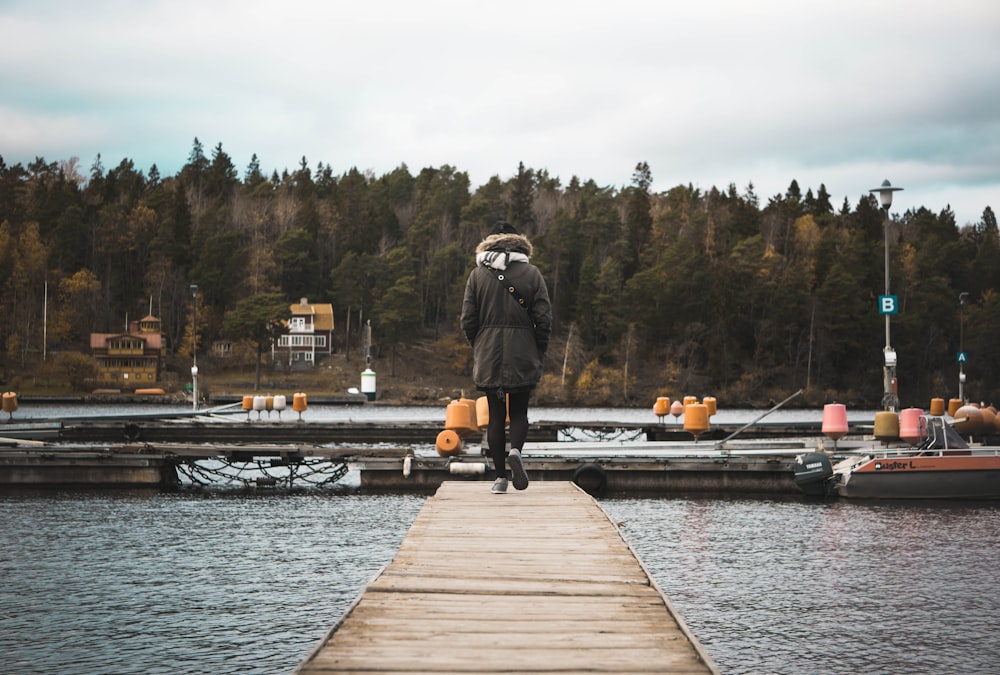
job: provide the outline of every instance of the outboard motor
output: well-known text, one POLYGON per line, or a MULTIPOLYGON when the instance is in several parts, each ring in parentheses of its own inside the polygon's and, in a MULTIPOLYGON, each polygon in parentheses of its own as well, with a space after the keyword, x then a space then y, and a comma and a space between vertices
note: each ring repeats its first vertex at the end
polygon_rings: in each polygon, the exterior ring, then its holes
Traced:
POLYGON ((813 496, 825 496, 828 492, 827 483, 833 475, 833 469, 829 457, 823 453, 812 452, 802 454, 796 457, 794 468, 794 480, 796 484, 805 494, 813 496))

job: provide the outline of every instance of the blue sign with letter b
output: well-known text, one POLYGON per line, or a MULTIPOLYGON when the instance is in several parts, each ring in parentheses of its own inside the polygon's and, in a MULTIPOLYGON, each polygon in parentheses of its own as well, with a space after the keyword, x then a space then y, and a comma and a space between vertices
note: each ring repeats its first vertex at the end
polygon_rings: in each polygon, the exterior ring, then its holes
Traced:
POLYGON ((898 314, 898 300, 896 295, 881 295, 879 298, 879 312, 881 315, 892 314, 898 314))

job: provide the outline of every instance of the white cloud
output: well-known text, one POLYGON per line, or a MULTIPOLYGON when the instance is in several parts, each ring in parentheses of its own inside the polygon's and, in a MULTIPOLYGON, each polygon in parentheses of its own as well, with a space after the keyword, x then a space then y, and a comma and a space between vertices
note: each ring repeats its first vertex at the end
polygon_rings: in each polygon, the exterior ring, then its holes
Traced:
POLYGON ((606 185, 627 185, 636 162, 649 161, 657 190, 688 182, 703 187, 754 184, 762 198, 784 191, 793 178, 805 189, 824 183, 838 206, 845 195, 851 204, 884 178, 909 186, 899 199, 937 211, 952 203, 960 223, 978 219, 987 203, 1000 208, 1000 88, 1000 51, 992 47, 1000 28, 1000 7, 980 0, 863 2, 852 0, 804 5, 784 0, 745 2, 714 0, 684 4, 629 0, 614 3, 511 0, 505 3, 289 0, 285 2, 196 0, 135 2, 103 0, 87 3, 34 0, 0 3, 0 60, 0 153, 9 164, 43 155, 50 161, 76 155, 88 164, 99 151, 110 166, 125 156, 172 174, 185 162, 195 135, 210 149, 220 142, 241 169, 255 152, 267 171, 323 161, 340 173, 354 166, 384 173, 405 162, 411 169, 449 164, 469 173, 474 186, 494 175, 513 176, 519 161, 567 181, 574 175, 606 185))

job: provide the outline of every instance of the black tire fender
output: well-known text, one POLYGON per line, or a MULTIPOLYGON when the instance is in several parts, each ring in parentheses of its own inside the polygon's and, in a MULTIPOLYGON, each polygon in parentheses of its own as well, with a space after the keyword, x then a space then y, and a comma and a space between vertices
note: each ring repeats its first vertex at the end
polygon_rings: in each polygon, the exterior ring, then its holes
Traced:
POLYGON ((603 497, 607 489, 607 476, 605 470, 597 464, 593 463, 586 463, 577 468, 574 472, 573 477, 574 483, 593 497, 603 497))

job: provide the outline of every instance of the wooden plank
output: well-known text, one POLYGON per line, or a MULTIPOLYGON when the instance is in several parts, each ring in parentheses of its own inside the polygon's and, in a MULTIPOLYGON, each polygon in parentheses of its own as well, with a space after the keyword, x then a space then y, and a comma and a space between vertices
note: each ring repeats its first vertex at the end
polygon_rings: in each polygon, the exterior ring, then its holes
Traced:
POLYGON ((535 482, 525 491, 493 496, 488 482, 446 481, 422 508, 393 559, 296 671, 304 675, 356 672, 400 673, 589 672, 622 673, 714 673, 716 668, 651 579, 614 524, 591 497, 569 482, 535 482))

